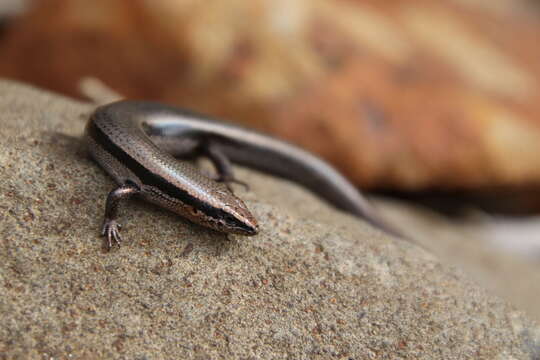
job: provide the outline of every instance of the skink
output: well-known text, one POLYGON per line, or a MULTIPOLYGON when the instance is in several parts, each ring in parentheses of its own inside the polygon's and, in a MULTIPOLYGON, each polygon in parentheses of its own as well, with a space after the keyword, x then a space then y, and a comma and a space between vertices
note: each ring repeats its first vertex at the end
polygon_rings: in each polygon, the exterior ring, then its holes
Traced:
POLYGON ((228 186, 230 182, 239 182, 233 177, 231 161, 297 182, 340 209, 364 219, 387 232, 401 237, 401 233, 385 222, 375 211, 357 189, 329 164, 308 152, 288 143, 248 129, 214 120, 185 110, 157 103, 123 100, 97 108, 88 121, 84 136, 90 155, 120 186, 108 194, 101 234, 106 237, 109 250, 114 242, 120 244, 122 239, 119 232, 120 226, 117 221, 119 204, 134 195, 139 195, 144 199, 177 213, 191 221, 224 233, 235 233, 249 236, 257 234, 259 229, 257 221, 240 198, 235 196, 228 186), (206 156, 212 161, 218 173, 215 179, 204 175, 188 159, 197 156, 206 156))

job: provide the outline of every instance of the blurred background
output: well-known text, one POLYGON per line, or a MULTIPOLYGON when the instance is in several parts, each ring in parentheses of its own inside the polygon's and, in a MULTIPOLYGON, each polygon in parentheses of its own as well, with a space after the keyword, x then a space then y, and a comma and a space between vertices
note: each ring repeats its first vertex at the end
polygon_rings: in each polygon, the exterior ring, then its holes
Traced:
POLYGON ((0 0, 0 77, 14 79, 87 101, 94 85, 101 84, 123 97, 153 100, 175 104, 257 128, 300 145, 330 161, 362 189, 390 198, 407 201, 376 200, 378 207, 434 252, 464 264, 481 281, 528 303, 533 312, 540 313, 535 301, 540 295, 540 149, 540 2, 531 0, 390 0, 232 0, 210 1, 179 0, 0 0))

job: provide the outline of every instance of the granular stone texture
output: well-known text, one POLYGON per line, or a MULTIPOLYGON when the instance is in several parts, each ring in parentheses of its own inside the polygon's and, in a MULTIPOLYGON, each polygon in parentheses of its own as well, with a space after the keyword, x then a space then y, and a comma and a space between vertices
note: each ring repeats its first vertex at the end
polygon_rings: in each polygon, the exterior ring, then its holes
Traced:
POLYGON ((538 359, 540 355, 540 328, 524 314, 470 281, 462 272, 445 264, 415 245, 389 237, 364 222, 333 210, 300 188, 286 182, 241 169, 237 175, 252 186, 250 191, 237 190, 261 223, 261 233, 255 237, 227 236, 196 226, 153 206, 135 200, 122 212, 123 236, 127 239, 121 248, 106 253, 98 234, 106 194, 114 187, 113 181, 83 153, 79 138, 91 106, 9 82, 0 82, 0 359, 164 359, 538 359), (319 215, 307 217, 305 210, 319 215))

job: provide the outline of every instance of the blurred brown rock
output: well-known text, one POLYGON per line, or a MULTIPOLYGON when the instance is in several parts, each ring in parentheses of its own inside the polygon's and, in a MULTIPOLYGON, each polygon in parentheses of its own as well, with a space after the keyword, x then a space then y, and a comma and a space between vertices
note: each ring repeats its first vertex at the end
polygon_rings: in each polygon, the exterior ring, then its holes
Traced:
POLYGON ((127 97, 165 101, 245 123, 276 134, 317 152, 334 163, 358 184, 364 187, 407 190, 438 189, 537 188, 540 183, 540 166, 536 163, 540 145, 539 103, 540 53, 538 38, 540 19, 538 7, 529 2, 497 0, 490 1, 456 0, 442 4, 434 0, 381 2, 377 1, 315 0, 272 1, 268 0, 207 2, 160 0, 150 2, 141 0, 50 0, 36 2, 29 12, 12 23, 0 43, 0 76, 15 78, 72 95, 78 95, 78 81, 85 76, 95 76, 127 97))

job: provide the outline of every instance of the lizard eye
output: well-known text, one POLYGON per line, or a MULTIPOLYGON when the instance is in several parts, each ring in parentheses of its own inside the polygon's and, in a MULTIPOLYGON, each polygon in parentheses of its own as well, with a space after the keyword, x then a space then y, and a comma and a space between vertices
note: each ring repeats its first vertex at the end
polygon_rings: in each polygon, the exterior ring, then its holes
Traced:
POLYGON ((235 222, 236 219, 232 216, 231 215, 227 215, 226 214, 225 219, 227 223, 231 223, 235 222))

